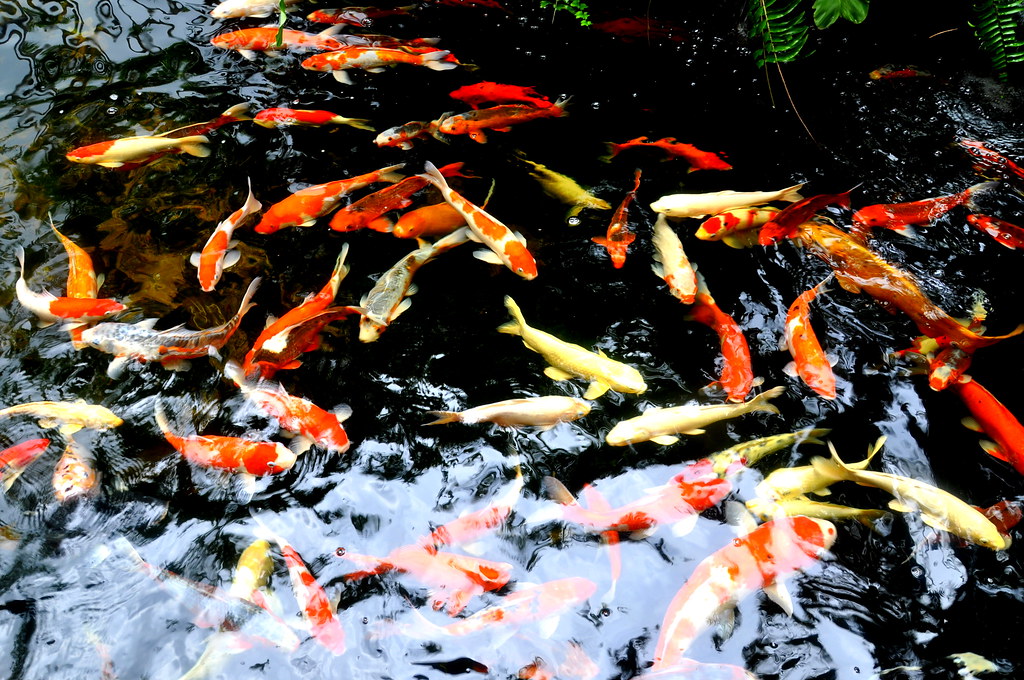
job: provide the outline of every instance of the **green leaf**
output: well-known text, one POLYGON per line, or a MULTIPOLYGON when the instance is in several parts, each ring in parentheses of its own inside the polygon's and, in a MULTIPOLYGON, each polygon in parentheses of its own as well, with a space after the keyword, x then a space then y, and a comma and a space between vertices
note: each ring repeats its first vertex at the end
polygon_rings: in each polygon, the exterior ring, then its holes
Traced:
POLYGON ((279 12, 278 29, 275 42, 275 47, 280 48, 283 43, 283 31, 287 18, 285 0, 279 0, 279 4, 278 8, 279 12))
POLYGON ((838 18, 842 17, 855 24, 863 22, 867 15, 868 5, 866 0, 814 0, 814 21, 816 26, 821 29, 831 26, 838 18))

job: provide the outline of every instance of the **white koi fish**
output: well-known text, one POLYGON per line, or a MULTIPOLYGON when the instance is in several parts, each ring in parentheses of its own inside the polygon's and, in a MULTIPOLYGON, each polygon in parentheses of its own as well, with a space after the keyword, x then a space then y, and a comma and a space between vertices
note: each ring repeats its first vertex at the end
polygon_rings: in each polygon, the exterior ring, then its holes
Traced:
POLYGON ((717 192, 694 194, 674 194, 663 196, 649 206, 652 210, 674 218, 689 217, 700 217, 717 214, 730 209, 761 205, 774 201, 796 202, 804 199, 799 193, 803 183, 775 191, 738 192, 730 190, 717 192))
POLYGON ((665 281, 671 294, 685 304, 693 304, 697 290, 697 282, 695 268, 690 262, 683 248, 681 241, 675 231, 670 227, 664 214, 659 214, 655 222, 652 240, 655 250, 654 258, 657 262, 651 266, 654 273, 665 281))

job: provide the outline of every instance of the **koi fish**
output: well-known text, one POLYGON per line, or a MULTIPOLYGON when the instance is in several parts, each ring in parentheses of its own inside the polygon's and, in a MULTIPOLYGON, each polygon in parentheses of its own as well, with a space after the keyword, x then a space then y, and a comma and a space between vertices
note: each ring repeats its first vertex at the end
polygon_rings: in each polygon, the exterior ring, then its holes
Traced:
POLYGON ((378 134, 373 142, 379 147, 397 147, 404 150, 413 149, 412 141, 419 138, 436 135, 438 120, 434 121, 411 121, 403 125, 390 128, 378 134))
POLYGON ((273 233, 283 228, 297 226, 312 226, 318 218, 325 216, 338 206, 341 199, 350 193, 377 182, 398 182, 404 177, 396 172, 404 166, 404 162, 360 175, 311 186, 293 193, 288 197, 271 206, 254 229, 257 233, 266 234, 273 233))
POLYGON ((500 426, 514 428, 532 426, 547 430, 560 423, 574 421, 588 414, 591 408, 589 403, 579 398, 560 396, 545 396, 528 398, 511 399, 475 407, 460 412, 442 411, 427 411, 430 415, 438 417, 425 425, 432 425, 456 422, 471 424, 486 422, 500 426))
POLYGON ((701 274, 696 272, 697 290, 693 304, 686 318, 703 324, 715 331, 719 338, 723 361, 721 374, 717 383, 727 392, 729 402, 742 402, 753 386, 754 379, 748 343, 741 329, 734 319, 720 308, 711 295, 701 274))
POLYGON ((758 229, 770 221, 779 213, 779 209, 771 207, 762 208, 742 208, 724 211, 709 218, 702 223, 695 234, 698 239, 708 241, 721 241, 730 247, 739 249, 750 247, 758 243, 758 229))
MULTIPOLYGON (((222 19, 248 17, 265 18, 275 14, 279 11, 280 0, 225 0, 210 11, 211 16, 222 19)), ((290 6, 297 3, 301 0, 284 0, 287 12, 290 6)))
POLYGON ((428 551, 436 551, 445 546, 455 546, 474 542, 479 538, 503 525, 511 514, 521 494, 524 482, 520 466, 516 464, 516 477, 506 491, 494 501, 479 509, 468 512, 436 528, 428 535, 419 539, 418 544, 428 551))
POLYGON ((15 285, 16 295, 20 303, 37 317, 37 327, 44 328, 59 322, 79 323, 96 321, 127 309, 124 304, 112 299, 104 299, 80 297, 57 297, 48 292, 37 293, 29 288, 24 277, 24 250, 19 244, 15 251, 20 267, 20 273, 15 285))
POLYGON ((26 415, 37 419, 39 426, 45 428, 56 427, 62 434, 70 435, 84 428, 105 430, 120 426, 124 421, 106 407, 86 403, 83 399, 73 402, 38 401, 20 404, 0 410, 0 418, 18 415, 26 415))
POLYGON ((850 208, 850 191, 832 195, 828 194, 813 196, 793 203, 780 211, 761 227, 758 240, 759 244, 765 246, 774 244, 785 238, 791 238, 796 235, 798 225, 808 220, 829 205, 836 205, 846 208, 850 208))
POLYGON ((412 10, 417 9, 416 4, 391 8, 363 7, 349 7, 317 10, 307 15, 307 20, 319 23, 344 24, 361 27, 369 27, 378 20, 398 16, 409 16, 412 10))
POLYGON ((689 217, 702 217, 708 215, 716 215, 728 210, 762 205, 774 201, 796 202, 804 199, 799 193, 803 183, 776 191, 737 192, 730 190, 709 193, 693 194, 674 194, 663 196, 649 206, 654 212, 663 213, 672 218, 689 217))
POLYGON ((240 366, 235 361, 228 361, 224 367, 224 372, 241 390, 243 394, 263 412, 275 418, 282 429, 297 435, 296 443, 291 449, 297 453, 304 451, 315 443, 330 452, 341 454, 348 450, 351 443, 341 423, 351 415, 350 407, 340 407, 333 412, 328 412, 306 399, 288 394, 281 384, 261 381, 254 383, 247 379, 240 366))
POLYGON ((988 170, 993 170, 1000 176, 1015 182, 1024 181, 1024 168, 1000 153, 987 147, 975 140, 960 139, 956 142, 962 149, 976 161, 975 170, 981 172, 988 170))
POLYGON ((68 257, 67 296, 74 298, 97 298, 101 280, 95 272, 91 258, 86 251, 65 236, 58 230, 50 217, 50 226, 62 244, 68 257))
POLYGON ((921 290, 911 275, 894 267, 864 245, 855 237, 827 224, 811 221, 800 225, 797 237, 806 247, 808 251, 826 262, 832 268, 841 287, 854 294, 863 291, 887 307, 898 309, 910 317, 922 334, 934 339, 941 339, 944 346, 955 346, 969 354, 978 349, 1024 332, 1024 325, 1020 325, 1009 334, 1001 336, 981 336, 959 322, 934 304, 921 290))
POLYGON ((798 376, 813 390, 825 399, 834 399, 836 395, 835 377, 828 359, 818 340, 810 323, 810 304, 818 294, 824 291, 826 280, 801 294, 788 308, 785 324, 785 344, 793 358, 793 363, 787 366, 786 371, 798 376))
POLYGON ((606 247, 614 268, 618 269, 624 266, 628 246, 636 239, 636 233, 628 227, 628 207, 635 198, 640 183, 641 169, 636 169, 634 177, 634 187, 624 198, 614 213, 605 237, 592 237, 592 241, 606 247))
POLYGON ((964 376, 952 384, 953 391, 958 394, 974 417, 964 419, 964 425, 973 430, 987 434, 993 441, 983 441, 980 446, 989 454, 1012 465, 1019 473, 1024 474, 1024 427, 1016 417, 993 395, 969 376, 964 376))
POLYGON ((418 269, 442 253, 468 241, 468 228, 464 227, 431 245, 425 245, 408 254, 378 278, 371 290, 362 297, 359 304, 364 310, 360 323, 359 338, 361 342, 375 342, 392 322, 412 305, 408 296, 415 294, 418 289, 412 280, 418 269))
POLYGON ((50 439, 38 438, 25 441, 5 449, 0 454, 0 481, 5 492, 9 490, 16 480, 32 462, 33 462, 49 447, 50 439))
POLYGON ((655 672, 673 667, 685 661, 685 654, 691 643, 719 617, 734 607, 736 603, 759 590, 763 590, 789 614, 793 611, 792 601, 782 582, 785 577, 810 567, 833 546, 837 533, 833 524, 825 520, 798 516, 772 520, 761 525, 744 536, 735 539, 706 558, 699 564, 668 606, 656 646, 651 671, 655 672))
POLYGON ((539 182, 545 194, 563 203, 572 206, 566 216, 570 218, 577 216, 583 209, 609 210, 613 207, 606 201, 595 196, 589 191, 580 186, 574 179, 551 169, 544 165, 530 161, 519 153, 516 160, 527 165, 531 168, 529 172, 530 176, 539 182))
POLYGON ((55 467, 52 479, 52 484, 56 498, 61 504, 77 498, 83 498, 95 495, 98 491, 99 478, 94 465, 94 454, 71 437, 68 442, 64 452, 55 467))
POLYGON ((319 349, 321 342, 321 334, 326 325, 353 315, 360 315, 366 310, 353 306, 333 306, 279 327, 269 340, 264 341, 247 353, 247 364, 246 375, 258 375, 265 379, 270 379, 279 370, 295 369, 301 366, 303 362, 297 359, 301 354, 319 349))
POLYGON ((989 190, 997 186, 999 182, 984 182, 972 186, 956 194, 903 203, 870 205, 856 211, 852 217, 855 230, 862 234, 866 234, 874 227, 884 227, 906 236, 914 235, 912 226, 926 226, 955 207, 965 205, 976 211, 972 198, 976 193, 989 190))
POLYGON ((837 504, 811 500, 802 496, 788 496, 776 501, 771 501, 756 497, 745 502, 746 508, 758 518, 762 520, 769 520, 783 516, 801 516, 812 517, 833 522, 853 520, 873 529, 877 521, 889 514, 882 510, 849 507, 837 504))
POLYGON ((488 248, 474 252, 474 256, 492 264, 502 264, 525 279, 532 280, 537 276, 536 262, 526 247, 526 240, 522 235, 513 231, 481 208, 470 202, 450 187, 444 177, 433 164, 428 161, 424 164, 426 173, 420 176, 439 189, 446 202, 462 214, 470 233, 470 238, 483 244, 488 248))
POLYGON ((976 214, 968 214, 966 218, 967 223, 991 237, 999 244, 1010 249, 1024 248, 1024 229, 1008 222, 995 217, 976 214))
POLYGON ((606 436, 606 442, 612 446, 621 446, 650 440, 662 445, 670 445, 679 441, 678 434, 699 435, 706 431, 702 428, 712 423, 753 412, 781 413, 769 400, 783 394, 785 386, 778 386, 760 394, 745 402, 737 404, 697 405, 690 404, 674 407, 653 407, 645 411, 639 416, 618 422, 606 436))
MULTIPOLYGON (((778 501, 785 498, 803 497, 809 493, 821 496, 831 495, 829 487, 835 480, 822 474, 811 465, 794 467, 778 468, 767 475, 755 488, 755 496, 766 501, 778 501)), ((856 463, 846 464, 850 468, 856 470, 865 470, 874 457, 881 449, 884 443, 883 437, 869 448, 866 458, 856 463)))
POLYGON ((619 144, 610 142, 606 143, 609 154, 601 159, 607 162, 626 149, 633 148, 655 148, 665 152, 666 156, 663 160, 671 160, 677 158, 682 158, 690 164, 689 172, 701 170, 731 170, 732 166, 725 162, 722 157, 715 153, 703 151, 690 144, 678 142, 675 138, 671 137, 650 141, 646 135, 619 144))
POLYGON ((869 72, 868 77, 873 80, 898 79, 920 77, 931 77, 931 73, 915 66, 909 66, 901 67, 887 64, 869 72))
POLYGON ((777 435, 772 435, 740 443, 706 457, 712 462, 714 471, 721 477, 726 478, 758 462, 772 453, 803 443, 825 444, 820 438, 825 436, 831 431, 826 428, 811 429, 807 428, 798 431, 777 435))
POLYGON ((244 316, 254 305, 251 301, 261 280, 258 276, 251 282, 243 296, 237 313, 221 325, 201 330, 184 329, 182 325, 159 331, 152 329, 158 319, 148 319, 136 324, 105 322, 82 331, 81 340, 91 347, 115 356, 108 367, 107 375, 115 380, 129 361, 149 362, 156 361, 169 370, 176 371, 189 370, 188 360, 214 354, 223 347, 238 328, 244 316))
POLYGON ((831 460, 816 455, 811 461, 813 467, 826 479, 838 481, 853 481, 863 486, 875 487, 886 491, 895 497, 887 506, 897 512, 919 512, 922 520, 926 525, 954 534, 973 543, 998 551, 1008 547, 1006 540, 988 518, 975 508, 954 495, 939 488, 916 479, 893 474, 853 469, 841 460, 830 442, 831 460))
POLYGON ((348 125, 359 129, 375 131, 367 119, 350 118, 325 110, 311 110, 283 108, 279 107, 261 110, 253 117, 253 122, 267 128, 272 128, 297 125, 301 126, 320 127, 327 124, 348 125))
POLYGON ((238 242, 232 240, 233 232, 248 216, 257 212, 262 208, 262 204, 252 194, 251 178, 248 182, 248 193, 246 201, 241 208, 235 211, 224 220, 219 223, 200 252, 193 252, 190 258, 190 264, 197 267, 200 286, 203 291, 212 292, 219 281, 225 269, 231 267, 239 261, 240 253, 233 249, 238 242))
POLYGON ((330 72, 337 81, 344 84, 351 84, 352 80, 347 71, 353 69, 360 69, 373 73, 383 72, 387 67, 403 64, 422 66, 437 71, 454 69, 459 65, 445 59, 450 55, 450 51, 433 49, 424 53, 411 53, 402 49, 383 47, 342 46, 331 51, 318 54, 304 60, 301 64, 301 68, 321 72, 330 72))
POLYGON ((610 20, 591 24, 589 28, 619 37, 625 42, 629 43, 639 40, 649 44, 652 38, 678 43, 683 42, 685 33, 681 26, 667 22, 661 19, 655 20, 648 16, 641 17, 635 16, 626 16, 610 20))
POLYGON ((211 43, 214 47, 236 51, 247 60, 254 60, 259 52, 263 52, 270 56, 275 56, 280 48, 292 50, 314 49, 319 50, 335 50, 342 49, 346 46, 334 37, 341 27, 332 26, 322 32, 315 34, 289 29, 279 29, 275 27, 265 27, 249 28, 217 35, 212 38, 211 43))
POLYGON ((433 236, 442 236, 450 233, 456 229, 466 225, 465 219, 459 211, 446 202, 423 206, 402 214, 395 223, 391 231, 392 235, 401 238, 411 238, 422 239, 433 236))
POLYGON ((668 223, 664 215, 659 214, 655 222, 652 241, 655 248, 654 257, 656 261, 652 266, 654 273, 665 281, 671 294, 685 304, 693 304, 697 290, 697 282, 695 269, 688 259, 678 236, 668 223))
POLYGON ((575 377, 583 378, 590 383, 583 397, 586 401, 596 399, 610 389, 617 391, 638 394, 643 392, 648 388, 642 376, 635 368, 609 358, 600 351, 595 354, 578 345, 567 343, 550 334, 528 325, 519 307, 510 296, 505 296, 504 304, 514 319, 497 328, 498 332, 520 336, 526 347, 541 354, 549 365, 543 373, 553 380, 560 381, 575 377))
POLYGON ((559 118, 567 115, 566 109, 571 97, 566 97, 558 100, 549 107, 540 107, 517 104, 506 104, 472 111, 443 118, 438 125, 438 131, 443 134, 455 135, 464 134, 477 143, 486 143, 487 139, 485 130, 489 129, 504 132, 509 130, 511 125, 547 118, 559 118))
POLYGON ((553 105, 550 99, 536 92, 533 87, 502 84, 489 81, 485 81, 469 85, 463 86, 449 93, 449 96, 468 105, 473 109, 479 109, 481 104, 487 103, 496 104, 519 103, 529 104, 538 108, 547 108, 553 105))

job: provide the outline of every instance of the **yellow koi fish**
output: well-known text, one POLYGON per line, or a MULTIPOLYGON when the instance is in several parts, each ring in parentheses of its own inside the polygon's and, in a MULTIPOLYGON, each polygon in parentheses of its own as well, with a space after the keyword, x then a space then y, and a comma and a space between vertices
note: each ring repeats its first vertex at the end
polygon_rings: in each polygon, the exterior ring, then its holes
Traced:
POLYGON ((37 419, 40 426, 46 428, 57 427, 62 434, 69 435, 84 428, 107 429, 119 426, 123 423, 122 419, 105 407, 91 404, 80 400, 76 402, 60 402, 48 401, 32 402, 13 406, 0 410, 0 418, 15 415, 28 415, 37 419))
MULTIPOLYGON (((788 497, 796 497, 811 493, 821 496, 827 496, 831 493, 828 487, 834 480, 825 477, 811 465, 776 469, 766 476, 764 480, 755 487, 755 495, 759 498, 769 501, 776 501, 788 497)), ((885 439, 880 439, 874 446, 870 447, 866 458, 856 463, 851 463, 846 466, 855 470, 865 470, 874 456, 880 450, 885 439)))
POLYGON ((612 206, 606 201, 595 196, 570 177, 552 170, 541 164, 528 160, 520 155, 517 159, 531 168, 528 174, 540 184, 545 194, 565 204, 572 206, 566 217, 573 217, 577 215, 584 209, 611 210, 612 206))
POLYGON ((694 194, 674 194, 663 196, 651 204, 650 208, 655 212, 662 213, 672 218, 691 217, 702 217, 708 215, 715 215, 731 209, 762 205, 774 201, 798 202, 804 198, 798 193, 804 184, 800 184, 775 191, 763 191, 739 192, 728 190, 717 192, 694 194))

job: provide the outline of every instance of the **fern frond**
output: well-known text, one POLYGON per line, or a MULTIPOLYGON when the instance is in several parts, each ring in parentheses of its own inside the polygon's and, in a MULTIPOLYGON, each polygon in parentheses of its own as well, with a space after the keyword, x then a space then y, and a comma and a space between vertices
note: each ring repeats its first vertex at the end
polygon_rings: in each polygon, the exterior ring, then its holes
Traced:
POLYGON ((752 22, 751 37, 760 44, 754 51, 755 60, 760 67, 768 63, 781 63, 793 61, 799 56, 807 41, 809 29, 806 10, 799 10, 803 0, 751 0, 750 15, 752 22))
POLYGON ((1021 24, 1024 20, 1024 0, 976 0, 974 8, 977 19, 975 23, 971 24, 982 49, 988 53, 998 78, 1002 80, 1007 80, 1007 68, 1010 63, 1024 63, 1024 29, 1021 24))

